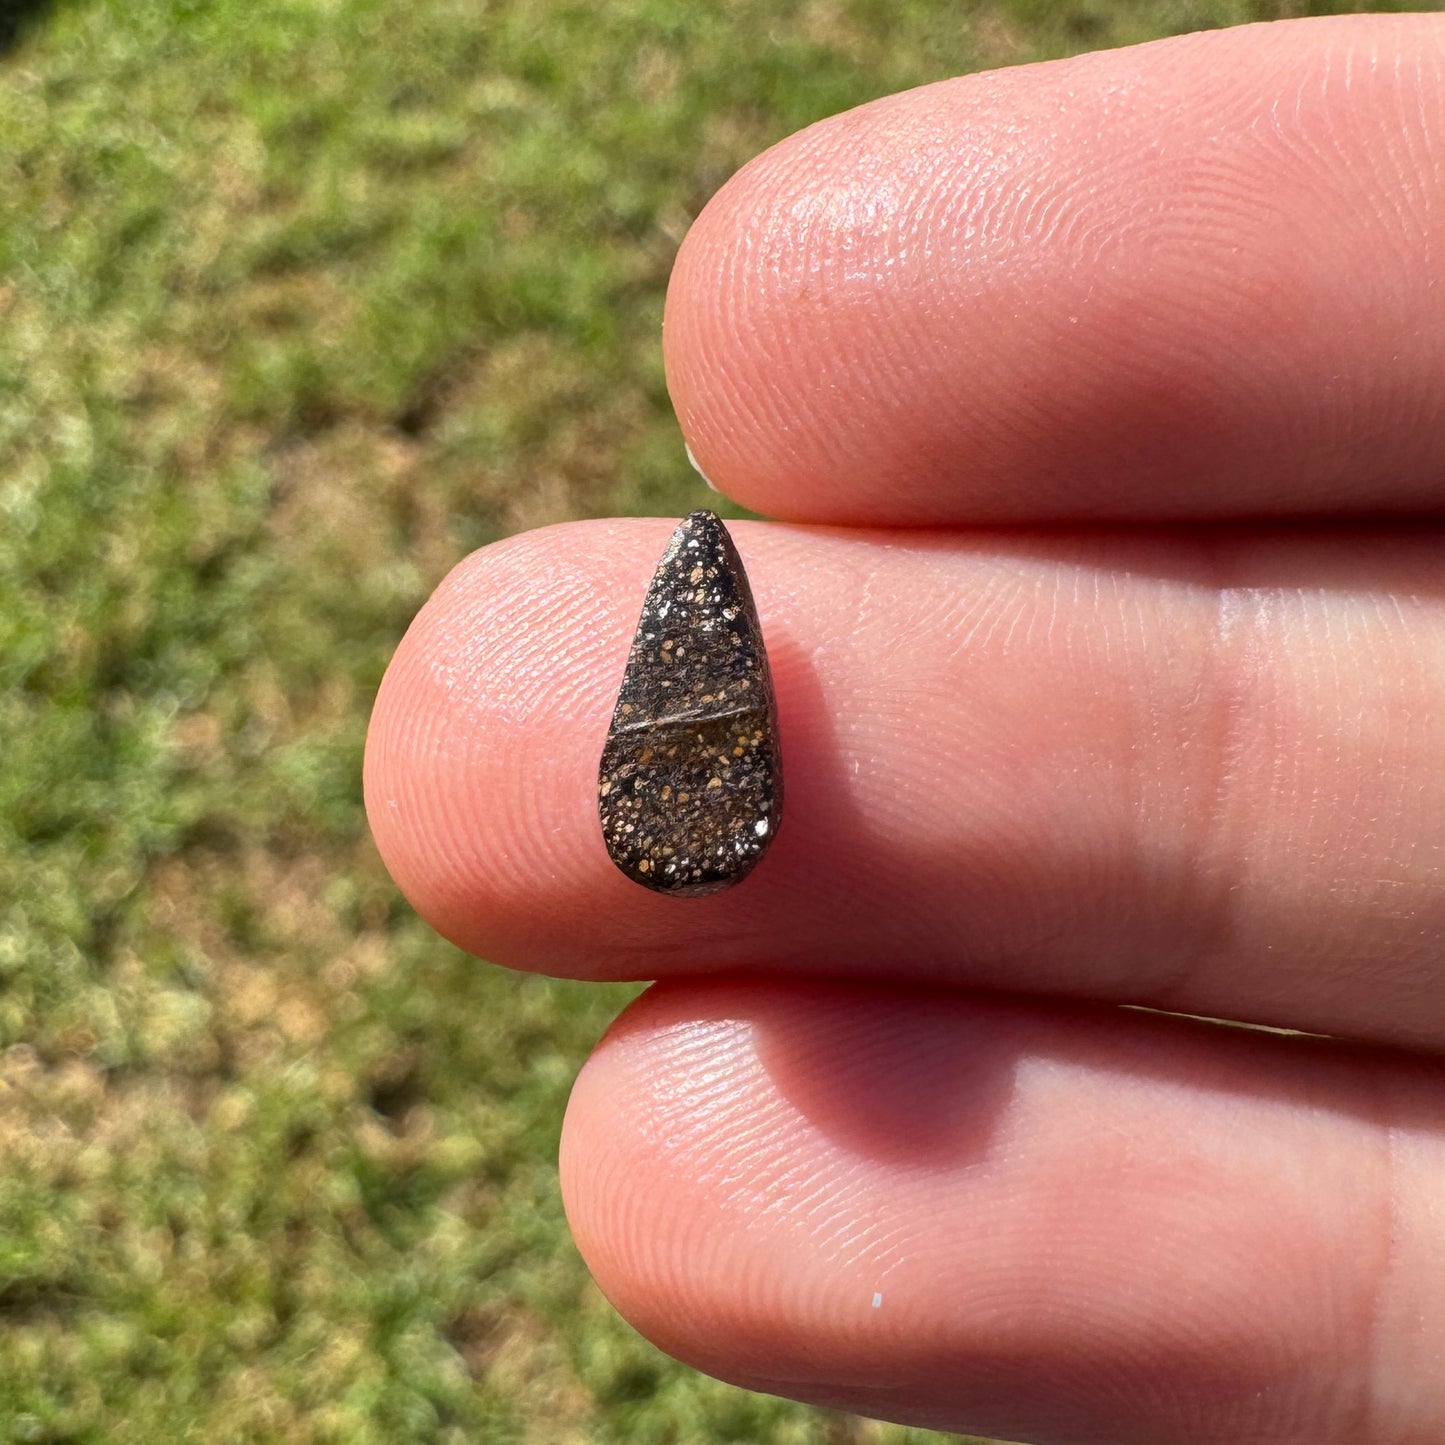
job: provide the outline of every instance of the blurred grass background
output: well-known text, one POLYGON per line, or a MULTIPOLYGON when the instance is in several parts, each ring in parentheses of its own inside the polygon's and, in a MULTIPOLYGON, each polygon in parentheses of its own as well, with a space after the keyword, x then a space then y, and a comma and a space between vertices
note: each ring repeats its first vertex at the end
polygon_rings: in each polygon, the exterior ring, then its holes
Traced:
POLYGON ((456 954, 410 915, 372 853, 360 805, 359 768, 369 702, 391 650, 429 590, 462 553, 514 530, 577 515, 683 511, 708 497, 686 465, 663 385, 658 328, 671 258, 693 215, 737 165, 790 130, 874 96, 950 74, 1242 21, 1336 8, 1222 0, 697 0, 0 0, 0 1349, 0 1442, 355 1442, 753 1442, 899 1445, 943 1438, 753 1397, 676 1367, 622 1326, 591 1286, 568 1240, 555 1186, 555 1139, 571 1076, 628 991, 510 976, 456 954))

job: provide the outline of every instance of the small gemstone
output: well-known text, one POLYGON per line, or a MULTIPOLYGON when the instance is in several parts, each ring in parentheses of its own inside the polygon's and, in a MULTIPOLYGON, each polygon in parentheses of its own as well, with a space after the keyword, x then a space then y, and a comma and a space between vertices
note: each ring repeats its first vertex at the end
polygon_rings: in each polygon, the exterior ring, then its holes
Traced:
POLYGON ((711 511, 699 510, 686 517, 674 532, 649 586, 601 759, 598 790, 599 816, 608 853, 621 872, 649 889, 686 897, 714 893, 741 881, 759 861, 777 832, 783 804, 775 696, 756 609, 740 558, 723 522, 711 511))

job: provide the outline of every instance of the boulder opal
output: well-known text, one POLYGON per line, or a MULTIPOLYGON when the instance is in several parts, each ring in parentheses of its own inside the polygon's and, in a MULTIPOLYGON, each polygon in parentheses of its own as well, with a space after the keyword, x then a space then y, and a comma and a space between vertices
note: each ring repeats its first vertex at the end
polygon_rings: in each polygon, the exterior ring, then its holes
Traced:
POLYGON ((651 580, 620 688, 599 771, 599 816, 608 853, 621 872, 644 887, 677 896, 698 896, 739 883, 759 861, 778 831, 783 797, 775 697, 756 609, 739 554, 719 517, 701 509, 687 516, 674 532, 651 580))

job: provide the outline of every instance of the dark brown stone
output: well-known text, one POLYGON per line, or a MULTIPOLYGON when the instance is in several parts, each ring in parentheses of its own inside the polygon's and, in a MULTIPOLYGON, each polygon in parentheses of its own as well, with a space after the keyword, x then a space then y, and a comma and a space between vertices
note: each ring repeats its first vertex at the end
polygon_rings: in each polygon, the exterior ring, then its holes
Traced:
POLYGON ((715 892, 739 882, 757 864, 778 830, 783 795, 774 692, 755 605, 739 555, 719 517, 701 509, 687 516, 674 532, 649 586, 602 756, 599 777, 599 815, 609 856, 628 877, 651 889, 683 897, 715 892))

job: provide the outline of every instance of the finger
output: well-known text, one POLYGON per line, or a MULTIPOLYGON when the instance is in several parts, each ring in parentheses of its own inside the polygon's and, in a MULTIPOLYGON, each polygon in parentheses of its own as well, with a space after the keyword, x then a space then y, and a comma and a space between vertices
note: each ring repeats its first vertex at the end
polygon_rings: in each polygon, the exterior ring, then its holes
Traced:
POLYGON ((581 1073, 567 1114, 561 1156, 563 1198, 578 1245, 603 1291, 635 1327, 674 1356, 747 1387, 895 1420, 1022 1440, 1119 1445, 1370 1445, 1437 1440, 1445 1413, 1444 1223, 1436 1202, 1445 1183, 1445 1097, 1437 1070, 1302 1041, 1110 1011, 1062 1012, 849 986, 710 983, 657 987, 624 1017, 581 1073))
POLYGON ((679 252, 664 325, 669 385, 692 453, 715 486, 749 507, 792 520, 886 524, 1075 518, 1159 518, 1432 507, 1445 498, 1445 16, 1361 16, 1246 27, 944 82, 882 100, 805 130, 745 167, 708 205, 679 252))
POLYGON ((1445 889, 1445 604, 1438 533, 1232 538, 855 535, 743 523, 734 529, 759 601, 778 693, 787 802, 776 844, 745 884, 711 898, 678 900, 638 889, 607 860, 596 812, 597 766, 642 594, 670 527, 661 519, 570 525, 517 537, 477 554, 454 572, 411 627, 380 690, 367 752, 367 801, 378 844, 398 883, 435 927, 465 947, 503 964, 586 977, 640 977, 763 965, 1118 1000, 1307 1029, 1426 1043, 1445 1041, 1445 889))

